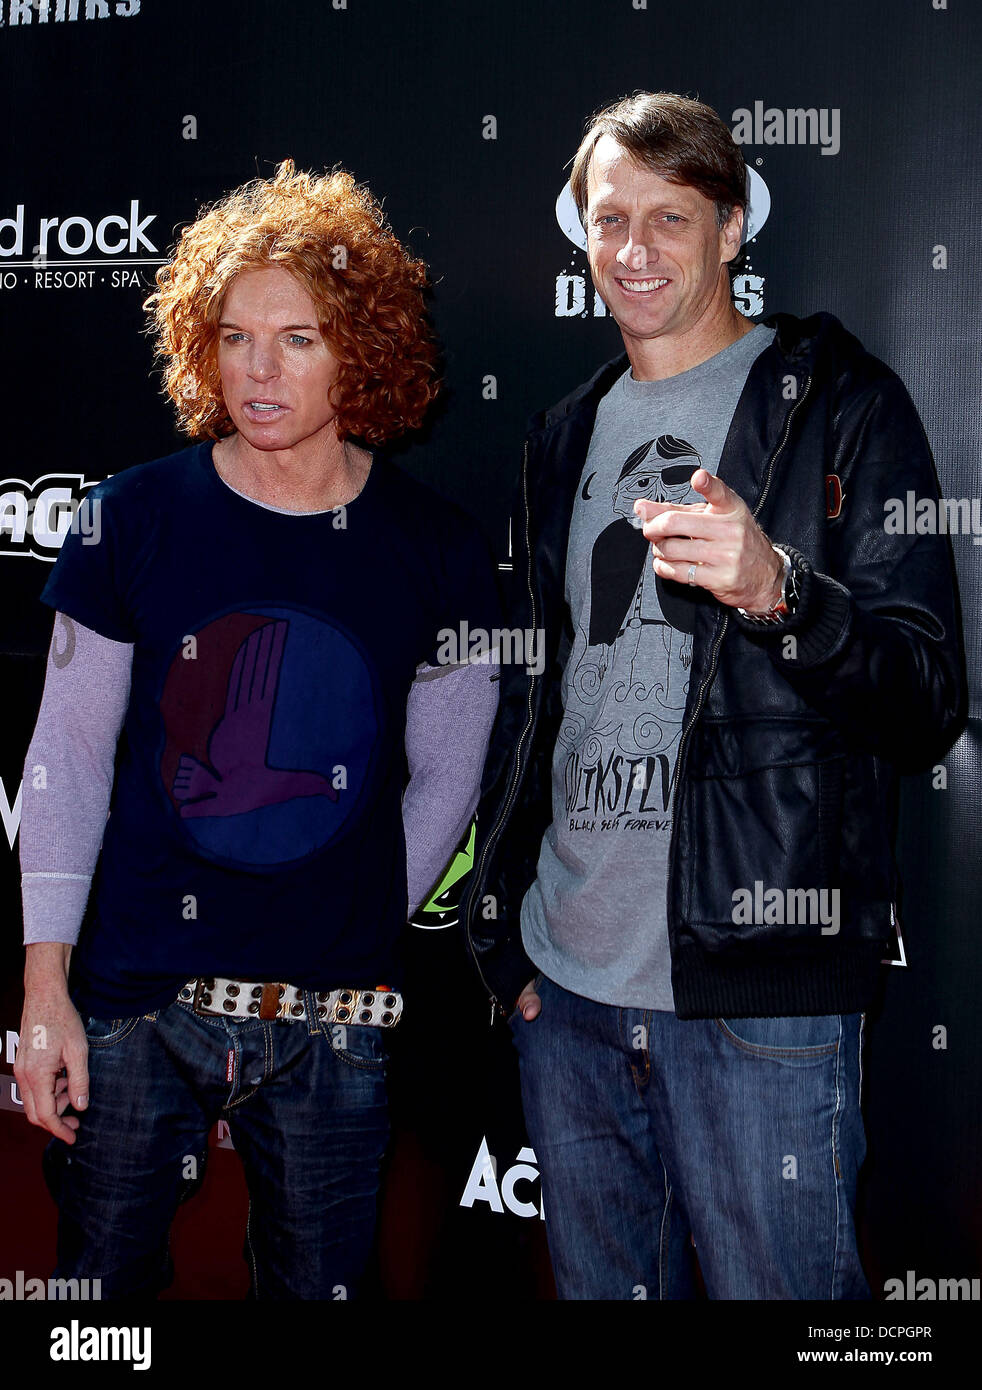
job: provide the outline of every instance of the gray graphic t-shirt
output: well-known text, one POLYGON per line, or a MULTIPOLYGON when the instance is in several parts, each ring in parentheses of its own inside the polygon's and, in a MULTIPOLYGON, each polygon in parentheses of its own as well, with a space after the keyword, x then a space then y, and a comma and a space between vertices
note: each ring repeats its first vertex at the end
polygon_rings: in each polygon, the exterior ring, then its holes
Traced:
POLYGON ((636 381, 628 368, 601 401, 572 517, 566 564, 566 596, 575 635, 562 680, 564 712, 553 760, 553 821, 543 838, 536 877, 523 902, 521 919, 524 947, 535 964, 563 987, 590 998, 622 1007, 674 1010, 666 916, 666 886, 676 760, 689 681, 695 605, 713 598, 654 575, 650 546, 634 523, 634 500, 702 502, 688 481, 699 466, 715 474, 734 410, 753 361, 771 343, 775 331, 762 325, 695 368, 661 381, 636 381))

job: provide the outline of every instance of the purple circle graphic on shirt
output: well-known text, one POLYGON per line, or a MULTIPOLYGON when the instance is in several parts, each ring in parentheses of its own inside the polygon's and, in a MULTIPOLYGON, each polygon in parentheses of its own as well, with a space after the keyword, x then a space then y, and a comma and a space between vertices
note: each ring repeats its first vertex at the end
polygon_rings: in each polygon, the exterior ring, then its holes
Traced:
POLYGON ((340 833, 362 796, 379 734, 374 685, 364 657, 350 635, 324 619, 297 608, 266 605, 217 617, 185 638, 169 669, 160 703, 166 741, 160 764, 163 789, 185 833, 206 858, 243 867, 274 867, 302 860, 322 850, 340 833))

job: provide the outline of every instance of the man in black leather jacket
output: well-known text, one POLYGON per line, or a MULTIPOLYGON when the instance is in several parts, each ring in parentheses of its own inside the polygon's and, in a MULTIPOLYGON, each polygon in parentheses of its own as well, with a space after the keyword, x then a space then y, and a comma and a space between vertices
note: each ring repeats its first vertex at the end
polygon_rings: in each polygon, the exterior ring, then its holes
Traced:
POLYGON ((896 772, 931 765, 950 747, 964 713, 964 661, 948 539, 937 533, 899 534, 884 520, 909 493, 938 505, 930 447, 903 383, 829 315, 773 315, 755 328, 732 305, 727 267, 740 252, 746 167, 722 120, 698 101, 650 93, 627 99, 595 117, 575 159, 571 184, 585 226, 593 280, 621 329, 627 353, 534 422, 526 445, 516 511, 512 626, 539 631, 546 658, 542 675, 504 665, 498 719, 486 767, 467 917, 470 950, 519 1050, 525 1115, 541 1169, 550 1248, 560 1297, 688 1297, 692 1290, 689 1248, 694 1244, 710 1298, 865 1298, 869 1293, 856 1252, 852 1213, 865 1143, 859 1107, 863 1023, 892 934, 897 890, 892 841, 896 772), (721 411, 715 457, 698 430, 721 411))

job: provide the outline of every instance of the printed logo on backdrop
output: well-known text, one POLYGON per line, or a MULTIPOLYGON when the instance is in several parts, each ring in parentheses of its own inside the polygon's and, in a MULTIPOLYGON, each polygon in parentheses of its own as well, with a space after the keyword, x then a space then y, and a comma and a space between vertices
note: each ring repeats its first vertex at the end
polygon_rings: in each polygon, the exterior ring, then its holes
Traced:
POLYGON ((458 926, 460 922, 460 908, 468 877, 472 868, 477 822, 473 821, 463 836, 446 870, 425 902, 420 905, 410 919, 410 925, 425 930, 439 930, 458 926))
POLYGON ((145 279, 144 268, 160 266, 166 259, 154 238, 153 224, 159 219, 157 212, 144 212, 139 198, 123 198, 108 210, 87 208, 75 213, 57 209, 36 210, 23 203, 0 205, 0 291, 22 289, 83 291, 102 285, 111 289, 152 288, 152 276, 145 279))
MULTIPOLYGON (((557 221, 565 236, 582 255, 571 257, 569 267, 555 277, 555 316, 563 318, 604 318, 607 313, 606 305, 593 285, 586 259, 587 240, 570 187, 567 182, 560 193, 555 208, 557 221)), ((743 270, 733 278, 734 302, 738 310, 748 318, 759 316, 764 310, 764 277, 754 273, 750 258, 749 246, 762 228, 770 212, 771 201, 769 189, 760 175, 747 166, 747 203, 743 240, 747 248, 743 270)))
POLYGON ((0 556, 28 556, 50 562, 55 561, 67 534, 72 530, 81 535, 83 544, 98 544, 101 532, 98 498, 89 503, 87 495, 98 480, 86 481, 83 474, 50 473, 30 482, 17 478, 0 479, 0 556))
POLYGON ((0 0, 0 27, 24 27, 34 24, 41 25, 70 22, 103 20, 113 18, 132 18, 140 14, 142 0, 0 0))
POLYGON ((518 1217, 545 1220, 541 1189, 538 1185, 540 1176, 534 1151, 526 1145, 518 1151, 515 1162, 499 1176, 497 1158, 490 1153, 486 1136, 481 1141, 458 1205, 465 1208, 484 1207, 501 1216, 507 1211, 518 1217))

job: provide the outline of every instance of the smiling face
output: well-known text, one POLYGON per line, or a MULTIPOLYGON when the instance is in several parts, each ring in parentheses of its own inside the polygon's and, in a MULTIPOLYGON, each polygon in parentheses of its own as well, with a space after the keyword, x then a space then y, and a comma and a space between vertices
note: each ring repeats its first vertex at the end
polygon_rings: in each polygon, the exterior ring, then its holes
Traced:
POLYGON ((274 266, 240 272, 232 282, 224 299, 219 326, 218 362, 226 406, 238 433, 248 444, 263 452, 288 450, 304 444, 337 448, 337 436, 333 424, 336 412, 328 393, 337 378, 340 364, 331 352, 319 328, 316 305, 307 290, 283 267, 274 266))
POLYGON ((717 225, 715 204, 691 186, 674 183, 632 160, 611 136, 604 135, 596 142, 588 168, 586 222, 588 257, 595 285, 622 332, 627 347, 657 338, 683 338, 712 328, 718 319, 727 319, 733 314, 726 264, 739 252, 743 212, 737 207, 722 230, 717 225))

